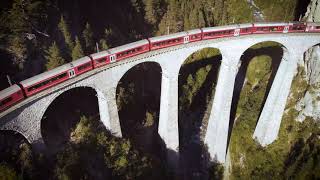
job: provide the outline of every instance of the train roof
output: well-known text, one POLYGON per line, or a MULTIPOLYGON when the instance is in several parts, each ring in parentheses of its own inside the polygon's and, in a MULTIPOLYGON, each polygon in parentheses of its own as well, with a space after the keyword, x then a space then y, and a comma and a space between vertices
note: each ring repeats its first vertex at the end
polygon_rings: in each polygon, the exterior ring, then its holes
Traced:
POLYGON ((106 50, 105 50, 97 53, 95 53, 90 55, 90 57, 94 58, 92 59, 97 59, 108 56, 109 55, 111 54, 106 50))
POLYGON ((247 23, 245 24, 241 24, 237 25, 240 27, 238 28, 244 28, 253 27, 253 24, 251 23, 247 23))
POLYGON ((117 47, 110 49, 107 51, 111 54, 113 54, 127 50, 141 46, 149 44, 149 41, 145 39, 143 40, 138 41, 131 43, 127 44, 117 47))
POLYGON ((260 22, 258 23, 254 23, 255 28, 256 27, 271 26, 283 26, 288 25, 288 23, 278 22, 260 22))
POLYGON ((239 25, 235 24, 233 25, 219 26, 214 27, 210 27, 202 28, 203 32, 209 32, 213 31, 226 30, 239 28, 239 25))
POLYGON ((197 34, 201 33, 201 29, 195 29, 193 30, 188 30, 187 33, 189 35, 197 34))
POLYGON ((155 37, 149 38, 149 39, 151 43, 156 42, 162 41, 175 38, 187 36, 187 32, 179 32, 177 33, 166 35, 155 37))
POLYGON ((72 68, 70 63, 63 65, 53 69, 37 75, 30 78, 22 81, 20 82, 23 87, 27 87, 40 82, 56 75, 63 72, 68 70, 72 68))
POLYGON ((2 100, 14 93, 20 90, 21 90, 19 86, 15 84, 1 91, 0 92, 0 100, 2 100))
POLYGON ((77 60, 71 62, 71 65, 75 67, 86 63, 89 62, 91 62, 91 60, 88 56, 84 56, 86 57, 83 57, 77 60))

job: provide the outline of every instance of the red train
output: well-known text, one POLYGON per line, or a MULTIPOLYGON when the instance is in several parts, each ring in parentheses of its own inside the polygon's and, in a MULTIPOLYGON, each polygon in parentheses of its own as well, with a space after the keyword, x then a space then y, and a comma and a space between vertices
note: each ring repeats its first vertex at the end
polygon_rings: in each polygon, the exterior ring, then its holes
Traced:
POLYGON ((149 38, 97 53, 87 56, 67 64, 61 66, 28 79, 24 80, 19 83, 1 91, 0 92, 0 112, 28 97, 67 80, 96 68, 140 54, 154 50, 203 40, 247 35, 252 34, 288 33, 310 32, 311 33, 320 33, 320 23, 291 22, 289 23, 265 23, 243 24, 215 27, 202 28, 163 36, 149 38))

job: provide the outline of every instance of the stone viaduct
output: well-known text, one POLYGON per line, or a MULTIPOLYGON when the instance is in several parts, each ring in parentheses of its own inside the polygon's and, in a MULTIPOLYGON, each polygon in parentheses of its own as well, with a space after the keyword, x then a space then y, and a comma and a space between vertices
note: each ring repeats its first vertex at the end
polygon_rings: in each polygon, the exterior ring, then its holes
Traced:
POLYGON ((267 98, 252 138, 256 138, 261 145, 265 146, 276 140, 280 126, 281 120, 289 93, 291 84, 296 71, 298 62, 302 59, 305 52, 310 48, 320 43, 320 34, 300 33, 298 34, 273 34, 253 35, 202 41, 176 46, 146 53, 94 70, 76 77, 54 87, 48 89, 23 101, 0 114, 0 130, 12 130, 21 133, 33 146, 36 150, 45 150, 46 146, 43 140, 41 132, 41 120, 46 110, 53 101, 60 95, 66 91, 76 87, 91 87, 96 91, 98 100, 100 118, 106 128, 117 136, 122 136, 116 102, 116 90, 118 83, 124 74, 136 65, 145 62, 155 62, 160 65, 162 72, 160 114, 158 132, 165 143, 168 151, 167 158, 170 167, 177 168, 179 159, 179 140, 178 117, 178 78, 180 68, 188 56, 201 49, 210 47, 219 49, 222 56, 221 64, 208 125, 205 138, 205 142, 212 159, 224 164, 226 155, 229 123, 231 104, 236 76, 241 62, 240 58, 245 51, 252 46, 258 43, 269 41, 277 42, 283 45, 284 54, 267 98))

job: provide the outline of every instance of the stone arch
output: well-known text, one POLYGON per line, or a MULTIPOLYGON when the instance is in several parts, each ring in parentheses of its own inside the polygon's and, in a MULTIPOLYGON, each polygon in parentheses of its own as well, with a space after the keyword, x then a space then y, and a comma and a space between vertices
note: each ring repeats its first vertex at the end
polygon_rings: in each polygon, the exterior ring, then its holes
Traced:
POLYGON ((182 161, 184 172, 190 172, 190 177, 197 169, 200 171, 206 163, 206 158, 208 153, 204 145, 204 137, 206 133, 209 118, 211 111, 215 90, 219 74, 220 67, 222 60, 222 54, 220 49, 212 47, 205 47, 190 54, 184 61, 179 71, 178 85, 179 103, 178 114, 179 136, 180 160, 182 161))
MULTIPOLYGON (((229 141, 234 141, 238 143, 239 139, 233 139, 240 137, 238 133, 241 131, 246 131, 243 134, 253 141, 252 136, 257 123, 268 96, 269 92, 271 88, 281 63, 285 61, 291 61, 287 47, 281 43, 274 41, 264 41, 252 45, 243 52, 240 61, 241 65, 237 74, 234 87, 230 117, 228 140, 228 147, 229 145, 229 141), (237 125, 246 122, 245 126, 237 125), (248 128, 243 130, 238 130, 242 128, 248 128), (236 120, 237 126, 234 126, 236 120), (250 114, 250 117, 245 115, 250 114)), ((235 143, 231 143, 230 151, 238 145, 235 143)))
POLYGON ((123 137, 129 138, 137 148, 145 152, 158 155, 159 148, 157 148, 161 139, 158 133, 160 105, 162 67, 158 62, 150 61, 146 61, 136 64, 124 73, 120 79, 116 87, 116 98, 121 129, 123 137))
POLYGON ((0 132, 1 135, 3 133, 16 136, 21 136, 21 139, 24 139, 27 143, 31 145, 32 141, 31 143, 27 136, 24 135, 22 131, 21 133, 19 130, 9 130, 1 129, 0 132))
POLYGON ((41 135, 44 142, 50 151, 54 152, 54 151, 59 149, 65 142, 69 140, 71 129, 80 119, 81 115, 93 117, 96 119, 99 119, 99 110, 97 94, 101 91, 98 91, 94 88, 90 86, 78 86, 72 86, 65 89, 55 94, 46 108, 40 121, 40 125, 41 135))

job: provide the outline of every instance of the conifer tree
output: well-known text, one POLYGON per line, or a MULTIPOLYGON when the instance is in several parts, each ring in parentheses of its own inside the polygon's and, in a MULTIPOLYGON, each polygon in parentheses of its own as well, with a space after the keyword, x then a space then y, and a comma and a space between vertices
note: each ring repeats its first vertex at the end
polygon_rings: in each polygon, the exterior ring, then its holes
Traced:
POLYGON ((93 33, 89 23, 86 23, 85 29, 83 31, 83 35, 82 35, 84 40, 85 46, 85 50, 87 53, 91 53, 92 52, 94 48, 93 33))
POLYGON ((109 47, 106 40, 105 39, 101 39, 99 43, 100 47, 101 50, 105 50, 109 48, 109 47))
POLYGON ((68 25, 64 19, 63 15, 62 17, 61 15, 60 21, 58 25, 60 31, 61 31, 64 38, 65 43, 68 49, 67 53, 68 52, 69 53, 73 50, 74 46, 74 45, 71 35, 68 25))
POLYGON ((157 21, 156 16, 157 18, 155 7, 155 0, 144 0, 145 8, 145 18, 147 21, 149 23, 153 25, 156 24, 157 21))
POLYGON ((84 51, 83 53, 82 47, 80 41, 76 35, 75 41, 75 45, 72 51, 72 60, 76 60, 84 56, 84 51))
POLYGON ((47 55, 46 56, 47 61, 46 66, 47 70, 48 70, 52 69, 61 65, 65 62, 61 55, 60 51, 56 43, 57 42, 53 42, 53 43, 46 52, 47 55))

